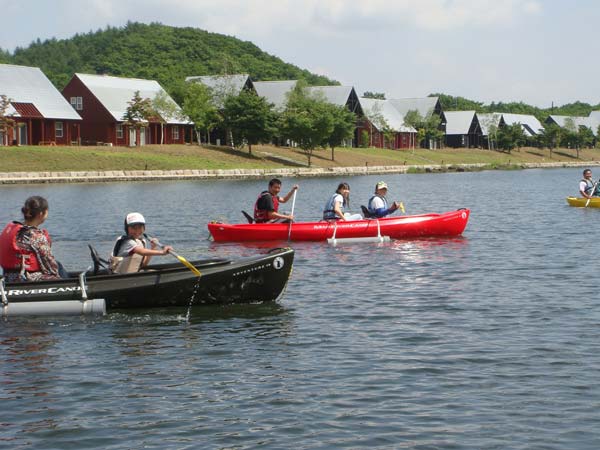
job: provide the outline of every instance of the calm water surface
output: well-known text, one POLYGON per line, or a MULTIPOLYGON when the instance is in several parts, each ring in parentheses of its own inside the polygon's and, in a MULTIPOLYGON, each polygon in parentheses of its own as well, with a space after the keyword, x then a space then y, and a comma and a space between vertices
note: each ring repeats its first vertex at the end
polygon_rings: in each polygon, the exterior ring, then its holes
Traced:
MULTIPOLYGON (((188 323, 183 310, 148 310, 96 318, 11 319, 0 323, 0 449, 147 449, 365 448, 432 449, 598 449, 600 445, 600 321, 597 229, 600 210, 568 208, 563 197, 575 193, 582 169, 387 176, 391 199, 403 200, 409 214, 470 207, 471 219, 463 238, 396 241, 378 246, 369 244, 333 248, 321 243, 291 244, 297 251, 293 275, 284 298, 278 304, 194 308, 188 323)), ((264 250, 260 245, 214 244, 207 240, 206 222, 214 219, 241 220, 240 209, 250 209, 265 180, 0 187, 0 223, 17 217, 27 195, 46 195, 52 208, 46 225, 55 240, 54 253, 69 269, 85 269, 90 263, 86 243, 94 243, 101 253, 108 254, 127 211, 138 210, 146 216, 149 231, 187 257, 251 255, 264 250)), ((303 220, 317 218, 322 205, 341 179, 302 179, 295 214, 303 220)), ((380 176, 349 178, 353 207, 365 203, 380 176)), ((299 180, 285 179, 285 190, 299 180)))

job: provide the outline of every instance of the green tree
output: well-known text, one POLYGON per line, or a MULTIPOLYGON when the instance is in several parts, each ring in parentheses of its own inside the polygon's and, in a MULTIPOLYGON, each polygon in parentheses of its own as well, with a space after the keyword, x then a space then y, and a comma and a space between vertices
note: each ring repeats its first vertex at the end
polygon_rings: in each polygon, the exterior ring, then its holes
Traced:
POLYGON ((550 155, 552 156, 552 151, 558 146, 560 142, 562 137, 563 131, 560 126, 555 123, 549 123, 551 124, 546 124, 541 133, 540 145, 547 147, 550 151, 550 155))
POLYGON ((222 117, 213 102, 211 94, 206 86, 200 83, 188 83, 184 94, 183 101, 182 111, 194 124, 194 128, 196 132, 198 144, 202 145, 201 133, 205 132, 207 136, 207 142, 210 143, 209 136, 211 131, 222 121, 222 117))
POLYGON ((435 114, 431 114, 424 118, 417 110, 411 110, 406 113, 404 120, 404 124, 407 126, 411 126, 417 130, 417 141, 420 143, 421 147, 430 148, 437 147, 444 137, 444 133, 440 129, 441 121, 440 117, 435 114))
POLYGON ((565 119, 563 129, 561 143, 562 146, 568 148, 573 148, 578 149, 579 144, 578 129, 573 118, 569 117, 565 119))
POLYGON ((8 145, 8 135, 9 129, 13 126, 15 122, 7 113, 12 100, 5 95, 3 93, 0 97, 0 138, 3 140, 2 145, 8 145))
POLYGON ((161 145, 164 144, 164 125, 170 120, 180 118, 180 110, 178 106, 169 96, 166 92, 161 90, 155 96, 152 100, 151 107, 157 120, 160 122, 161 128, 161 145))
POLYGON ((305 84, 299 81, 293 91, 288 94, 288 99, 286 108, 281 115, 279 128, 282 136, 296 143, 304 152, 307 157, 308 165, 311 166, 311 159, 315 149, 323 145, 332 133, 334 128, 334 120, 328 103, 320 98, 311 96, 306 93, 305 84))
POLYGON ((154 116, 154 112, 152 108, 152 101, 147 98, 142 98, 139 91, 135 91, 134 96, 129 102, 123 117, 124 123, 136 129, 136 146, 141 146, 140 130, 146 123, 147 125, 149 119, 154 116))
POLYGON ((223 123, 226 128, 231 131, 235 143, 244 144, 248 145, 249 153, 252 154, 252 145, 267 142, 271 139, 275 131, 275 116, 272 109, 272 105, 268 103, 264 97, 260 97, 253 93, 247 91, 243 91, 238 95, 231 95, 225 98, 223 112, 223 123))
POLYGON ((368 131, 364 129, 360 132, 361 140, 360 144, 361 148, 368 148, 369 146, 369 141, 370 135, 368 131))
POLYGON ((515 123, 511 125, 506 125, 499 128, 498 134, 498 147, 510 153, 515 147, 519 147, 523 145, 525 141, 525 136, 522 127, 520 123, 515 123))
POLYGON ((356 125, 356 115, 343 106, 330 105, 330 108, 333 121, 333 129, 330 135, 326 139, 326 143, 331 149, 331 160, 334 161, 334 151, 336 146, 340 146, 347 140, 352 139, 356 125))

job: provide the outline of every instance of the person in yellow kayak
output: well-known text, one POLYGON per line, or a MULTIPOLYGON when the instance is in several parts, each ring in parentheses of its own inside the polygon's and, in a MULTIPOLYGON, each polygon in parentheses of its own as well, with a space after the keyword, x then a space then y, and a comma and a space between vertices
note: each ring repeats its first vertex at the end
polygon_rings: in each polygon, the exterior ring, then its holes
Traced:
POLYGON ((370 216, 379 218, 384 217, 400 209, 404 210, 401 202, 394 201, 391 206, 388 207, 388 203, 386 197, 388 189, 386 182, 381 181, 376 184, 374 195, 369 199, 367 208, 370 216))
POLYGON ((579 184, 579 190, 581 197, 589 199, 595 196, 598 196, 597 184, 599 183, 594 183, 592 179, 592 173, 591 169, 585 169, 583 172, 583 178, 579 184))

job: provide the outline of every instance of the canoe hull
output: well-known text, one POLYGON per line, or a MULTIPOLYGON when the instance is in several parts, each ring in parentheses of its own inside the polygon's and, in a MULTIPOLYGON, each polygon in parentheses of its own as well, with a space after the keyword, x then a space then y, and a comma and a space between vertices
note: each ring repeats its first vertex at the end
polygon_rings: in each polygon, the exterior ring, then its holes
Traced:
POLYGON ((291 241, 324 241, 332 238, 335 232, 336 239, 373 237, 378 236, 378 223, 381 236, 388 236, 394 239, 403 239, 436 236, 457 236, 462 234, 467 224, 470 212, 467 208, 440 214, 427 214, 407 216, 401 216, 378 219, 369 219, 354 221, 332 222, 325 221, 313 222, 300 222, 291 224, 279 223, 257 224, 227 224, 215 222, 207 224, 209 231, 213 238, 217 242, 270 241, 287 241, 289 236, 291 241))
POLYGON ((589 204, 587 204, 588 200, 587 198, 568 197, 566 198, 568 205, 576 207, 587 207, 594 208, 600 208, 600 197, 594 197, 589 200, 589 204))
MULTIPOLYGON (((148 270, 131 274, 117 275, 108 274, 88 275, 86 279, 87 298, 105 298, 107 310, 118 309, 143 308, 178 306, 188 306, 194 295, 193 304, 223 304, 273 301, 280 297, 285 288, 291 272, 295 252, 288 248, 271 250, 268 254, 234 260, 196 261, 192 263, 203 273, 199 279, 190 270, 178 263, 149 266, 148 270)), ((5 287, 8 303, 78 300, 82 299, 82 291, 77 277, 61 280, 26 283, 7 283, 5 287)))

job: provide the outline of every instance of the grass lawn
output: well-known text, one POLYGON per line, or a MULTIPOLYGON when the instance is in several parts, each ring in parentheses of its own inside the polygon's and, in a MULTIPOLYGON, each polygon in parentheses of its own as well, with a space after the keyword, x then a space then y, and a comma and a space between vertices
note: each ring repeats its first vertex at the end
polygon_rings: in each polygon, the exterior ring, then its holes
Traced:
MULTIPOLYGON (((42 146, 0 147, 0 172, 94 171, 121 170, 229 169, 274 168, 294 167, 307 164, 307 157, 301 149, 258 145, 253 146, 251 156, 247 149, 230 149, 225 147, 186 145, 149 145, 140 148, 83 146, 79 147, 42 146)), ((403 150, 348 148, 336 148, 334 154, 336 160, 331 161, 331 149, 314 150, 311 162, 313 167, 339 167, 436 164, 447 165, 481 163, 494 167, 524 163, 600 161, 600 150, 594 149, 581 150, 578 159, 575 149, 556 149, 551 153, 548 149, 524 148, 507 153, 479 149, 403 150)))

